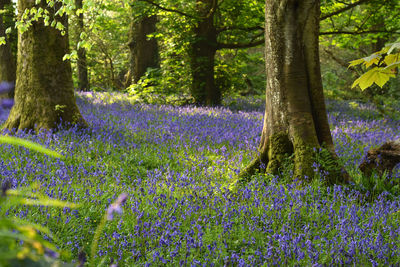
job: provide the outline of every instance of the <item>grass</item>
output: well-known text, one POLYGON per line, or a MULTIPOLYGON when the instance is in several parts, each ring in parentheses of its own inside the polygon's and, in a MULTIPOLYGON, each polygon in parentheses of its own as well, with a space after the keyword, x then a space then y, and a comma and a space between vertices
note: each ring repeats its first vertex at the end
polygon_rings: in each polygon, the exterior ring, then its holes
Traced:
POLYGON ((349 187, 335 186, 326 188, 318 178, 312 184, 302 185, 297 182, 286 183, 289 171, 278 177, 258 176, 252 183, 234 193, 229 193, 225 188, 233 182, 238 171, 248 164, 254 156, 261 132, 263 111, 257 99, 252 103, 233 102, 235 113, 227 108, 206 108, 147 105, 133 105, 125 95, 102 93, 83 93, 78 99, 79 108, 91 127, 83 132, 76 129, 63 130, 56 133, 42 132, 37 135, 22 132, 18 136, 37 142, 64 155, 65 159, 56 159, 29 150, 4 145, 0 147, 0 177, 10 180, 14 188, 40 182, 40 192, 50 197, 81 204, 80 209, 22 206, 8 211, 8 216, 16 216, 47 226, 58 239, 56 246, 72 254, 62 254, 62 260, 69 261, 77 259, 80 251, 89 254, 88 264, 93 265, 116 263, 120 266, 230 265, 239 266, 270 265, 386 265, 400 263, 400 199, 395 185, 400 178, 399 171, 395 172, 389 183, 379 183, 361 175, 356 168, 368 149, 389 140, 399 138, 400 122, 387 119, 382 120, 371 106, 343 102, 328 101, 329 117, 336 148, 346 168, 355 179, 355 184, 349 187), (106 223, 94 256, 90 254, 94 234, 108 207, 123 192, 129 194, 123 214, 106 223), (245 111, 240 111, 240 105, 245 105, 245 111))

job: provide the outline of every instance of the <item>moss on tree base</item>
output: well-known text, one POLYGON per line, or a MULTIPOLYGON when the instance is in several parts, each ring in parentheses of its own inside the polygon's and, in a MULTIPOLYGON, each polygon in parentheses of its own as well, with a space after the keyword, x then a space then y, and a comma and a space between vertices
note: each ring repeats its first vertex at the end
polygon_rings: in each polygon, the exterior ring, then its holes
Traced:
MULTIPOLYGON (((78 125, 83 128, 87 125, 80 113, 76 103, 73 89, 72 74, 70 62, 63 60, 64 55, 69 52, 68 34, 62 35, 60 31, 49 26, 45 26, 43 21, 36 21, 24 32, 19 36, 18 45, 18 50, 17 79, 15 89, 15 103, 5 124, 3 127, 12 131, 17 130, 27 130, 56 129, 59 125, 68 126, 78 125)), ((19 0, 18 4, 19 14, 23 14, 25 9, 36 7, 47 8, 50 16, 67 26, 67 17, 54 16, 55 9, 47 6, 46 2, 42 2, 36 6, 34 1, 19 0)))

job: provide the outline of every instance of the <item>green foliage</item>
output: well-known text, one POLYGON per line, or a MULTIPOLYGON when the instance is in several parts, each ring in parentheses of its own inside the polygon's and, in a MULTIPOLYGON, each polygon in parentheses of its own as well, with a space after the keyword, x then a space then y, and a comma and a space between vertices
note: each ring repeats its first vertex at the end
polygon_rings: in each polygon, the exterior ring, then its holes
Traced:
MULTIPOLYGON (((77 45, 75 40, 71 40, 73 47, 82 47, 86 49, 87 53, 87 63, 90 81, 91 86, 99 88, 103 90, 120 90, 125 89, 122 84, 124 80, 124 76, 129 68, 129 58, 128 39, 129 25, 132 18, 131 10, 126 2, 122 1, 101 1, 93 0, 93 4, 91 1, 83 1, 84 6, 85 32, 81 33, 81 40, 77 45)), ((72 27, 72 34, 75 34, 76 29, 72 27)), ((74 61, 72 66, 76 66, 76 61, 74 61)))
POLYGON ((354 178, 355 182, 354 188, 358 190, 367 196, 370 201, 375 199, 384 192, 392 196, 398 196, 400 191, 400 183, 398 178, 389 176, 388 172, 384 172, 382 176, 378 174, 374 171, 369 177, 363 174, 358 172, 352 171, 351 174, 354 178))
POLYGON ((264 92, 266 83, 265 68, 265 63, 263 53, 263 48, 252 48, 248 49, 242 49, 238 50, 230 49, 218 50, 216 59, 215 72, 216 85, 219 86, 224 97, 230 97, 242 95, 262 95, 264 92))
POLYGON ((3 143, 9 144, 17 146, 21 146, 47 155, 53 157, 57 158, 61 158, 64 157, 60 154, 52 150, 46 148, 42 146, 28 140, 26 140, 10 136, 0 136, 0 144, 3 143))
MULTIPOLYGON (((324 45, 330 45, 346 49, 350 49, 357 53, 357 51, 369 51, 374 46, 378 47, 381 40, 389 41, 392 35, 398 30, 400 9, 399 1, 395 0, 388 0, 384 1, 378 0, 371 0, 360 5, 341 13, 335 15, 321 21, 321 32, 332 33, 321 36, 321 43, 324 45)), ((358 2, 356 1, 321 0, 321 17, 346 7, 350 3, 358 2)), ((374 49, 375 51, 379 49, 374 49)))
POLYGON ((382 50, 378 51, 367 57, 351 61, 349 67, 355 66, 360 64, 370 69, 354 81, 352 87, 359 85, 362 91, 369 87, 374 83, 381 87, 381 88, 388 82, 390 78, 394 78, 398 72, 400 65, 400 42, 396 42, 383 48, 382 50))
MULTIPOLYGON (((150 9, 149 5, 143 1, 137 1, 132 4, 133 14, 146 14, 156 12, 159 20, 157 24, 158 32, 151 36, 157 39, 160 49, 160 57, 161 73, 158 92, 164 92, 167 99, 171 91, 175 92, 187 99, 191 82, 191 73, 189 63, 189 53, 191 45, 195 40, 194 28, 200 17, 196 8, 196 1, 168 0, 156 1, 161 6, 184 12, 187 16, 154 8, 150 9)), ((228 95, 251 91, 250 93, 263 91, 265 82, 263 57, 259 50, 246 49, 241 51, 228 49, 218 50, 216 57, 215 72, 216 85, 220 88, 224 95, 228 95)), ((255 33, 263 33, 262 27, 264 20, 264 1, 221 1, 216 9, 214 24, 218 32, 218 42, 235 44, 250 42, 254 35, 246 29, 259 27, 255 33)))
POLYGON ((183 94, 183 92, 178 90, 175 86, 167 85, 168 81, 163 81, 161 78, 161 70, 149 68, 145 75, 136 83, 127 88, 127 91, 132 98, 132 100, 139 103, 154 104, 171 104, 178 105, 190 103, 192 102, 192 98, 187 94, 183 94), (164 87, 160 84, 162 83, 167 86, 164 87))
MULTIPOLYGON (((29 187, 17 189, 9 189, 10 185, 8 180, 2 180, 2 194, 0 198, 0 266, 15 266, 15 264, 23 264, 28 267, 32 262, 43 261, 48 266, 53 266, 49 260, 44 261, 43 256, 47 253, 52 255, 58 257, 59 251, 54 244, 43 238, 43 233, 54 241, 58 240, 51 233, 47 227, 14 217, 10 217, 6 215, 10 210, 22 205, 29 206, 39 206, 44 207, 48 206, 62 208, 76 208, 77 205, 63 201, 52 199, 37 192, 39 188, 39 184, 33 184, 29 187), (17 244, 16 240, 22 241, 22 246, 17 244)), ((22 146, 50 156, 59 158, 63 157, 58 153, 32 142, 18 138, 6 136, 0 136, 0 143, 22 146)))
MULTIPOLYGON (((13 266, 17 262, 22 262, 28 259, 35 262, 43 259, 42 257, 46 254, 58 257, 60 252, 54 244, 44 239, 43 234, 47 236, 52 240, 56 242, 56 237, 52 235, 48 228, 38 224, 12 216, 8 216, 5 214, 19 206, 39 206, 44 207, 46 206, 62 208, 76 208, 77 205, 62 201, 51 199, 36 192, 39 188, 38 184, 33 184, 29 187, 17 189, 7 189, 8 185, 7 179, 3 181, 3 192, 0 198, 0 261, 0 266, 13 266), (16 241, 20 241, 21 245, 16 241)), ((54 266, 48 264, 45 266, 54 266)))
MULTIPOLYGON (((15 11, 15 7, 16 3, 12 2, 11 4, 5 5, 3 10, 0 10, 3 20, 3 26, 6 30, 5 31, 6 35, 11 47, 11 49, 12 53, 15 57, 17 53, 17 32, 15 28, 15 18, 16 20, 15 11)), ((5 37, 1 35, 0 40, 0 46, 5 43, 5 37)))

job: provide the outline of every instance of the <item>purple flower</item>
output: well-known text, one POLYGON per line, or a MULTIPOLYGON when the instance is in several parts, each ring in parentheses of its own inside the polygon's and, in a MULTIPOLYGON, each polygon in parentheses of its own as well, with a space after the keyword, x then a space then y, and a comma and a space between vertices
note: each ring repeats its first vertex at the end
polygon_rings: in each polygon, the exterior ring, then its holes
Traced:
POLYGON ((109 220, 113 220, 114 216, 114 214, 122 214, 122 210, 123 211, 121 206, 126 202, 128 196, 126 193, 122 193, 117 199, 115 202, 110 205, 107 211, 107 219, 109 220))
POLYGON ((10 92, 14 86, 14 83, 12 82, 1 82, 0 85, 0 94, 2 94, 10 92))
POLYGON ((45 255, 47 255, 49 257, 53 258, 57 258, 59 257, 59 253, 50 249, 46 248, 45 249, 45 255))
POLYGON ((1 106, 6 109, 10 109, 14 104, 14 100, 12 99, 3 99, 1 103, 1 106))

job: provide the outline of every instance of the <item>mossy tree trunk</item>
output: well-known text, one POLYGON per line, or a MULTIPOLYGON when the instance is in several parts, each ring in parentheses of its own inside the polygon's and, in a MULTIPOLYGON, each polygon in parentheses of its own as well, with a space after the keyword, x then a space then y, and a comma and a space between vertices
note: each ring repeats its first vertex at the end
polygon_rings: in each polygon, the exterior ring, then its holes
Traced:
MULTIPOLYGON (((88 75, 87 60, 86 55, 86 51, 87 50, 82 47, 78 47, 80 48, 77 48, 77 54, 78 58, 77 61, 78 83, 78 89, 82 91, 87 91, 90 89, 88 75)), ((80 40, 80 36, 84 31, 84 17, 83 13, 80 13, 77 17, 77 23, 76 40, 77 44, 80 40)), ((82 9, 83 5, 83 1, 81 0, 75 0, 75 4, 77 9, 82 9)))
POLYGON ((215 5, 212 0, 197 0, 198 21, 193 30, 194 35, 194 39, 191 45, 189 53, 192 79, 191 88, 191 92, 196 104, 201 105, 213 106, 221 104, 221 93, 215 82, 214 72, 215 56, 217 49, 217 32, 214 23, 213 9, 215 5))
MULTIPOLYGON (((15 82, 16 76, 16 64, 15 59, 12 53, 10 40, 8 38, 5 32, 7 27, 13 25, 6 25, 5 20, 6 20, 5 16, 11 16, 14 14, 10 14, 14 10, 10 7, 12 4, 10 0, 0 0, 0 10, 6 10, 6 13, 0 13, 0 37, 5 37, 6 41, 6 44, 0 46, 0 82, 6 81, 9 82, 15 82)), ((11 18, 8 20, 11 21, 11 18)))
MULTIPOLYGON (((293 155, 294 169, 294 177, 305 179, 314 177, 313 165, 315 157, 314 149, 324 147, 328 151, 331 158, 337 163, 334 147, 329 127, 323 93, 320 69, 318 40, 320 9, 319 1, 311 0, 266 0, 266 18, 265 33, 267 82, 266 95, 266 107, 259 151, 259 155, 241 174, 241 179, 247 178, 256 171, 261 169, 269 173, 276 174, 289 156, 293 155)), ((338 165, 336 170, 326 177, 329 183, 345 182, 348 177, 338 165)))
POLYGON ((132 75, 133 82, 136 83, 144 76, 148 68, 159 68, 159 54, 157 40, 154 38, 150 38, 147 36, 156 32, 157 15, 151 15, 149 16, 144 16, 136 21, 131 23, 129 48, 131 52, 130 61, 130 71, 132 75))
MULTIPOLYGON (((5 124, 4 127, 11 130, 33 129, 36 130, 57 128, 58 124, 69 125, 77 124, 80 126, 86 126, 86 123, 82 117, 76 103, 73 88, 71 66, 69 61, 63 61, 63 56, 69 52, 68 41, 68 34, 61 35, 60 31, 48 26, 44 25, 43 21, 34 22, 26 31, 18 36, 17 76, 15 94, 15 103, 5 124)), ((35 1, 29 0, 19 0, 18 5, 18 14, 23 14, 24 10, 36 6, 37 8, 41 7, 48 10, 51 17, 54 17, 55 8, 48 8, 45 0, 42 0, 39 5, 35 5, 35 1)), ((60 21, 67 28, 67 16, 62 17, 56 16, 56 20, 60 21)))

